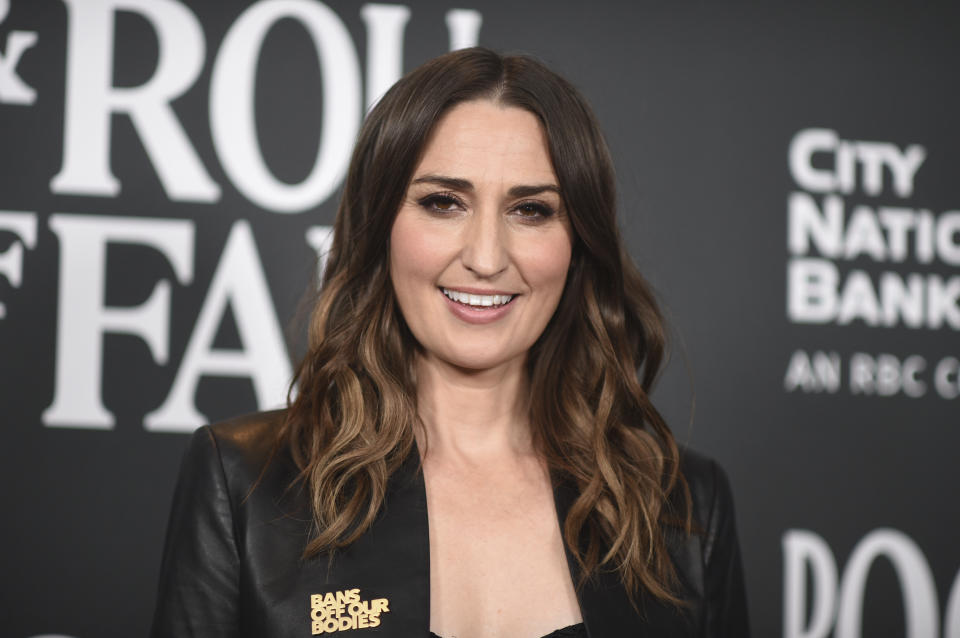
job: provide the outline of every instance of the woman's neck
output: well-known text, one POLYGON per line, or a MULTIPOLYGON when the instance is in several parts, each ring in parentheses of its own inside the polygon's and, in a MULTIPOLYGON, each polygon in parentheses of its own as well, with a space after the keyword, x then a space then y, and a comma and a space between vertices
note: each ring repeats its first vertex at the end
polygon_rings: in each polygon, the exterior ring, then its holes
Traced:
POLYGON ((418 409, 426 432, 428 454, 433 457, 481 461, 492 458, 504 459, 505 455, 528 455, 532 448, 528 417, 527 381, 523 361, 519 359, 494 369, 479 371, 461 369, 427 355, 417 358, 418 409))

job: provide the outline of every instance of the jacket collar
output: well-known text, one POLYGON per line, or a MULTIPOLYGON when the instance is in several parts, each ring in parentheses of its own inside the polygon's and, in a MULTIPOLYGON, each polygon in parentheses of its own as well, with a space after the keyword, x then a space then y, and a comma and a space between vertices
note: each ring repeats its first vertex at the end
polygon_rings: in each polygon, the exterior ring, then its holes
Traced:
MULTIPOLYGON (((418 451, 415 447, 399 470, 390 479, 384 506, 375 524, 352 545, 336 554, 329 568, 327 582, 332 586, 352 587, 351 583, 370 583, 361 593, 364 598, 385 597, 390 601, 390 612, 383 616, 382 632, 386 635, 404 637, 424 635, 430 620, 429 528, 425 485, 418 451)), ((638 614, 616 572, 600 571, 580 586, 580 569, 569 549, 565 547, 569 569, 589 638, 657 635, 665 628, 675 627, 678 613, 648 596, 640 596, 638 614)), ((575 487, 563 482, 557 483, 553 493, 560 527, 576 497, 575 487)))
POLYGON ((327 571, 327 589, 348 589, 359 586, 361 599, 387 598, 390 612, 381 615, 380 635, 401 638, 426 635, 430 620, 429 543, 425 485, 419 466, 419 456, 415 450, 389 480, 385 501, 378 518, 367 532, 346 548, 335 553, 327 571))
MULTIPOLYGON (((663 603, 649 595, 641 593, 635 607, 616 572, 611 570, 600 570, 580 585, 581 571, 576 559, 564 542, 564 548, 572 580, 574 584, 584 623, 590 638, 609 638, 627 636, 659 636, 671 631, 670 636, 677 636, 676 631, 680 617, 678 610, 663 603)), ((576 488, 567 481, 557 481, 554 490, 556 508, 561 529, 568 513, 577 496, 576 488)))

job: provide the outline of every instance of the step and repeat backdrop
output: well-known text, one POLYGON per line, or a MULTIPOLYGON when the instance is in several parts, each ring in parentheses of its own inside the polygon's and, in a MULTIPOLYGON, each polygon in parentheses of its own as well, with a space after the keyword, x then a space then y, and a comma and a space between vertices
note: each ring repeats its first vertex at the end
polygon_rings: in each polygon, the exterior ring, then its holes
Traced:
POLYGON ((327 0, 0 0, 0 541, 0 635, 100 638, 145 635, 149 625, 167 512, 186 435, 203 423, 282 404, 294 361, 303 350, 302 299, 322 261, 350 149, 367 108, 404 72, 447 50, 475 44, 536 55, 577 84, 594 104, 617 161, 623 229, 633 256, 659 291, 672 327, 672 360, 655 396, 680 441, 718 458, 733 482, 755 636, 960 638, 960 197, 959 10, 953 5, 865 2, 739 3, 531 1, 370 3, 327 0))

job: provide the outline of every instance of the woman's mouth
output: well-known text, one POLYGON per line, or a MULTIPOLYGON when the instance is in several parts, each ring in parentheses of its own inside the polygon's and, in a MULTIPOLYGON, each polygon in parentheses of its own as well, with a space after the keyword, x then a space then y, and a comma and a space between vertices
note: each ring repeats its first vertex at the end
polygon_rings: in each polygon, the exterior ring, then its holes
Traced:
POLYGON ((500 307, 509 303, 517 295, 507 294, 498 294, 486 295, 469 293, 447 288, 441 288, 442 293, 449 299, 460 304, 476 309, 500 307))

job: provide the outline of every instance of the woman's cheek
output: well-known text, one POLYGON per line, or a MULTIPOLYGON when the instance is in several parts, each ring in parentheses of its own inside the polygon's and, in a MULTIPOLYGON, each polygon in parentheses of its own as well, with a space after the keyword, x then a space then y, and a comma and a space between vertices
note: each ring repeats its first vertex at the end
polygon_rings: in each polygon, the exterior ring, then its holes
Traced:
POLYGON ((530 244, 528 250, 523 251, 522 256, 529 283, 535 287, 545 286, 549 288, 559 296, 565 282, 570 263, 572 251, 571 240, 568 232, 562 228, 558 228, 549 234, 530 244))

